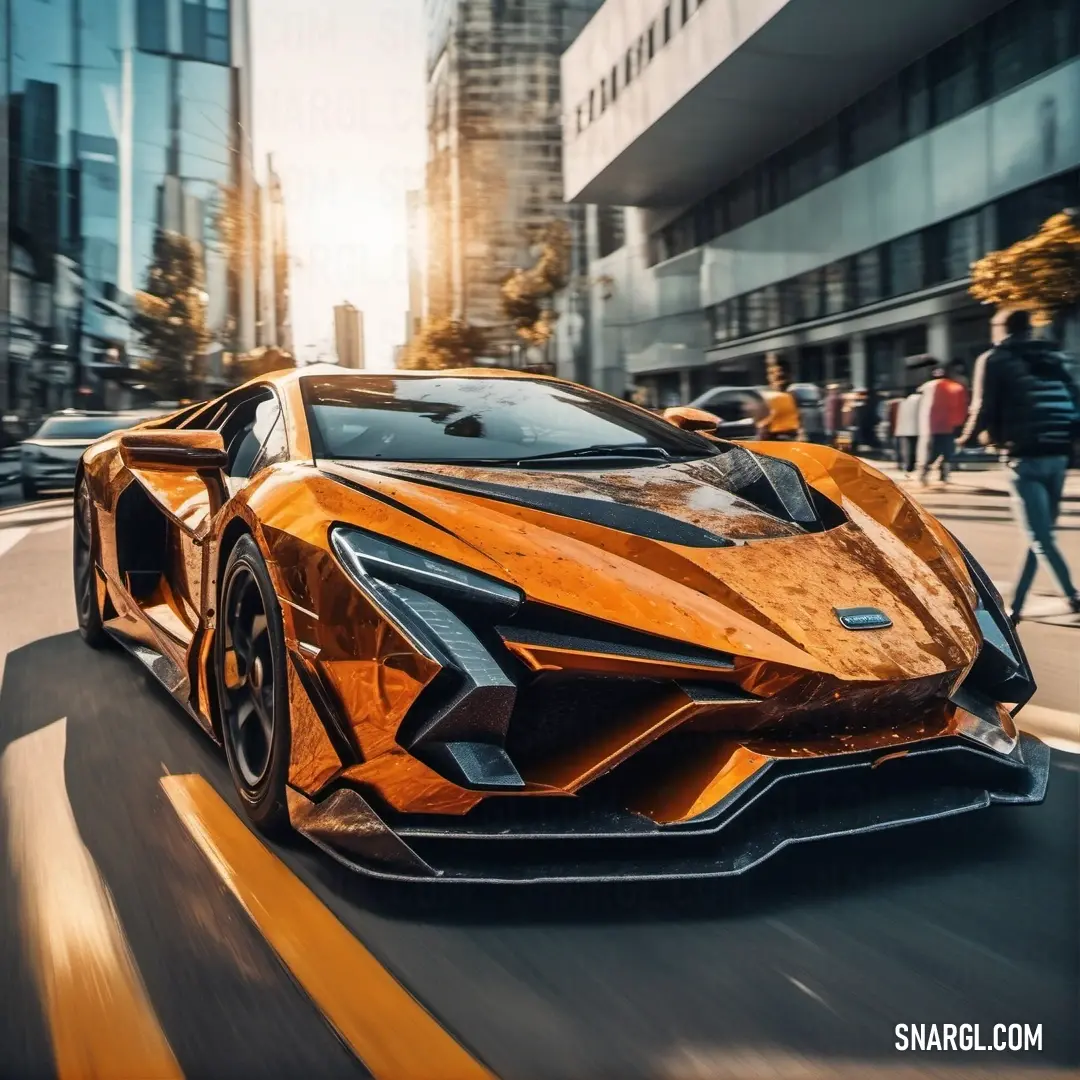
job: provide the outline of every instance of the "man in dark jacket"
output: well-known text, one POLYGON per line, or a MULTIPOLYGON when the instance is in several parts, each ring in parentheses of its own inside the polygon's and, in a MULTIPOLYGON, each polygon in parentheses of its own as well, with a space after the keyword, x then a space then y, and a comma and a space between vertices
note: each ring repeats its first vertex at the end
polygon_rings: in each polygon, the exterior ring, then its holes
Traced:
POLYGON ((999 311, 992 323, 994 347, 976 361, 971 409, 958 445, 972 445, 981 437, 1005 453, 1015 513, 1029 537, 1029 544, 1012 599, 1012 621, 1017 623, 1041 558, 1054 576, 1074 613, 1080 613, 1080 597, 1054 536, 1073 438, 1080 416, 1080 393, 1065 367, 1064 358, 1052 342, 1032 338, 1028 311, 999 311))

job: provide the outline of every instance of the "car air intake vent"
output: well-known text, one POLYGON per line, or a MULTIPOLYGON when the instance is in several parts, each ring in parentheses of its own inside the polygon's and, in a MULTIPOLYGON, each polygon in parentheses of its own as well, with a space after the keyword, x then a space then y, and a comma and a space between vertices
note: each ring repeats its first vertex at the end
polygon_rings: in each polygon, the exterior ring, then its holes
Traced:
POLYGON ((769 514, 797 525, 811 532, 822 531, 843 523, 845 519, 841 510, 808 486, 796 466, 787 461, 753 453, 742 446, 730 445, 713 461, 714 467, 723 472, 725 489, 757 506, 769 514))
POLYGON ((513 619, 495 629, 504 640, 532 645, 560 648, 661 661, 692 664, 725 670, 733 668, 733 657, 729 654, 707 649, 692 644, 639 632, 608 622, 541 604, 526 602, 513 619))

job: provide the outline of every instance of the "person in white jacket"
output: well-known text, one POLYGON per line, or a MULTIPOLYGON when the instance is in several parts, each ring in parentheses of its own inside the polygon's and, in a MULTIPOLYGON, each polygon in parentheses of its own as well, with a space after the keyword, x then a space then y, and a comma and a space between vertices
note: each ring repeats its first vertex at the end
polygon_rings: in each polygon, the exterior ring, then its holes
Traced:
POLYGON ((921 390, 914 390, 900 402, 896 413, 894 433, 896 444, 897 461, 905 479, 910 479, 915 468, 919 441, 922 400, 921 390))

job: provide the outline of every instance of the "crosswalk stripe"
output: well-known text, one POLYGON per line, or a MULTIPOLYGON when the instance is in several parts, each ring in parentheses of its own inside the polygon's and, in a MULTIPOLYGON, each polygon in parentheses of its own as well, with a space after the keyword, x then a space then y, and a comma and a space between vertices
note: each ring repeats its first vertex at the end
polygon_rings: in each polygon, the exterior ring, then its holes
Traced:
POLYGON ((492 1074, 451 1037, 305 885, 256 838, 203 777, 191 775, 164 776, 160 782, 184 826, 288 970, 376 1080, 495 1080, 492 1074))
POLYGON ((0 758, 0 786, 7 822, 9 862, 19 890, 21 929, 52 1038, 59 1080, 182 1080, 182 1074, 148 997, 109 892, 80 835, 65 786, 66 720, 61 719, 11 743, 0 758))

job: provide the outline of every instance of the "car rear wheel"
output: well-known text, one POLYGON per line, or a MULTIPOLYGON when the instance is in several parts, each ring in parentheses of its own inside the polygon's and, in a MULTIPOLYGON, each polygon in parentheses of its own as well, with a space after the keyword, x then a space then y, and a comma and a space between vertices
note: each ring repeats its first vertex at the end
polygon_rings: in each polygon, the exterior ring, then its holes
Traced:
POLYGON ((86 643, 95 648, 103 647, 111 641, 103 628, 97 592, 97 575, 95 567, 92 499, 86 477, 80 477, 75 496, 74 511, 73 574, 79 632, 86 643))
POLYGON ((250 821, 266 834, 278 834, 288 826, 285 792, 289 760, 290 738, 285 654, 280 607, 258 546, 250 536, 243 536, 232 551, 223 576, 214 654, 223 741, 234 783, 250 821))

